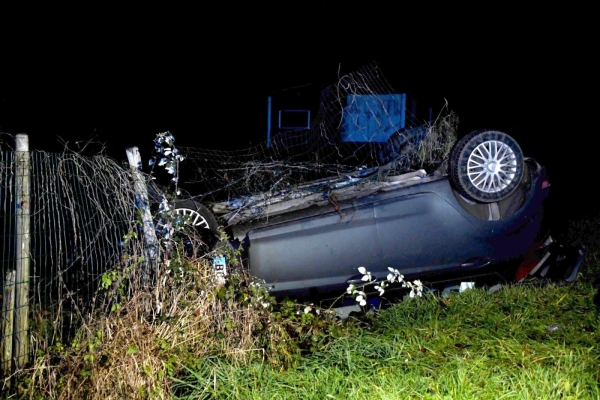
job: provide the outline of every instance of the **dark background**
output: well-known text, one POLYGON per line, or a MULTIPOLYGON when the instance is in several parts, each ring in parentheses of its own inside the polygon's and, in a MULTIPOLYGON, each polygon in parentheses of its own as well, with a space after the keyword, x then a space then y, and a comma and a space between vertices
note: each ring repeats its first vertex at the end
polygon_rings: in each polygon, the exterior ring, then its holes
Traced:
POLYGON ((179 145, 209 148, 243 148, 266 139, 267 95, 298 86, 323 88, 337 81, 337 76, 376 60, 387 79, 398 92, 412 92, 446 100, 458 115, 460 136, 479 128, 501 129, 517 139, 526 155, 536 158, 549 169, 556 212, 565 217, 595 212, 597 141, 597 83, 590 9, 551 2, 542 7, 402 5, 392 7, 374 1, 358 6, 345 2, 319 1, 270 5, 224 2, 188 8, 145 3, 116 6, 107 2, 84 1, 75 3, 0 5, 0 132, 29 134, 31 148, 59 152, 67 141, 70 147, 92 142, 88 150, 105 152, 116 159, 125 159, 125 148, 138 145, 147 160, 155 134, 170 129, 179 145))

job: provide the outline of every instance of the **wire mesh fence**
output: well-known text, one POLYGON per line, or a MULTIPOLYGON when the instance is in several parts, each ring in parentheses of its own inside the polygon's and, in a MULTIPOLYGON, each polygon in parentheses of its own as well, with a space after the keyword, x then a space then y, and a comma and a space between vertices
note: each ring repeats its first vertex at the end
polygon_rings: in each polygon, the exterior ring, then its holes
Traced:
MULTIPOLYGON (((194 188, 194 197, 200 201, 216 204, 213 210, 229 224, 237 223, 240 211, 251 209, 251 217, 262 217, 267 208, 260 206, 278 197, 298 198, 311 193, 306 188, 315 182, 333 178, 364 175, 368 171, 378 170, 386 174, 398 174, 423 169, 430 171, 440 168, 448 158, 450 150, 456 140, 457 116, 443 105, 437 118, 424 119, 408 108, 406 94, 397 93, 391 86, 377 63, 372 63, 340 77, 339 81, 321 90, 318 111, 308 127, 281 131, 264 143, 240 150, 217 150, 185 146, 178 149, 187 159, 181 166, 182 183, 194 188)), ((323 185, 318 185, 316 190, 321 191, 323 185)))
POLYGON ((142 228, 139 222, 139 212, 131 169, 103 156, 85 156, 74 152, 50 153, 39 151, 26 152, 27 162, 23 164, 16 163, 18 154, 3 146, 0 156, 0 231, 2 250, 0 258, 2 318, 0 337, 2 345, 2 371, 8 371, 15 360, 15 349, 24 336, 31 345, 27 352, 34 352, 36 348, 46 348, 53 343, 66 341, 73 336, 79 322, 94 304, 98 304, 97 290, 105 272, 118 268, 138 270, 146 267, 142 228), (26 172, 18 170, 26 167, 29 176, 27 205, 19 196, 19 176, 26 172), (25 306, 27 324, 19 325, 11 319, 25 306), (20 283, 26 291, 25 305, 13 299, 20 283), (24 276, 18 274, 19 258, 26 258, 29 263, 24 276), (19 215, 26 208, 28 212, 25 227, 19 227, 19 215), (28 250, 23 239, 25 232, 30 242, 28 250), (27 330, 23 336, 19 330, 27 330))

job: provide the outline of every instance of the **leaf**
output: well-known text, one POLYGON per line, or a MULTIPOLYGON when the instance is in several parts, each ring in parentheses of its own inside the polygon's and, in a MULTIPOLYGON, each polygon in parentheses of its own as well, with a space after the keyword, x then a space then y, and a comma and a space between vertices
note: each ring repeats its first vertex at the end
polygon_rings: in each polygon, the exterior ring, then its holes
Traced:
POLYGON ((112 282, 112 281, 108 275, 106 273, 102 275, 102 285, 104 289, 105 289, 111 286, 112 282))

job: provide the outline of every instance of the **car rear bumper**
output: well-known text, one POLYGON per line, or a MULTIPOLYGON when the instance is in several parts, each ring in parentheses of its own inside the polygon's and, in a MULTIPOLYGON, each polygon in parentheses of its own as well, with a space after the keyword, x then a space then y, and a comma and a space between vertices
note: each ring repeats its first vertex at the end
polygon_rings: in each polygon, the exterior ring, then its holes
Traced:
POLYGON ((515 280, 521 283, 527 279, 541 278, 562 283, 570 283, 575 280, 585 256, 585 252, 581 248, 563 245, 557 242, 549 236, 544 241, 534 246, 528 253, 517 269, 515 280))

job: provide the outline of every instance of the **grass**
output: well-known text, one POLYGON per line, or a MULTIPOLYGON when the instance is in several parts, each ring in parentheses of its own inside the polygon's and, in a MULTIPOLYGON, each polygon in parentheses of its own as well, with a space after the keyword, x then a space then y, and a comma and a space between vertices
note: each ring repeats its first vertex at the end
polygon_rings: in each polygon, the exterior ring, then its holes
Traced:
POLYGON ((366 326, 350 325, 351 334, 332 341, 324 348, 300 360, 294 368, 284 370, 261 363, 237 365, 215 358, 206 359, 197 369, 188 369, 186 378, 176 380, 175 392, 180 399, 217 398, 240 399, 340 399, 353 398, 386 399, 600 399, 600 350, 598 346, 600 318, 593 302, 594 287, 581 281, 571 286, 513 286, 489 295, 483 288, 452 295, 447 299, 429 296, 399 304, 368 318, 366 326))

